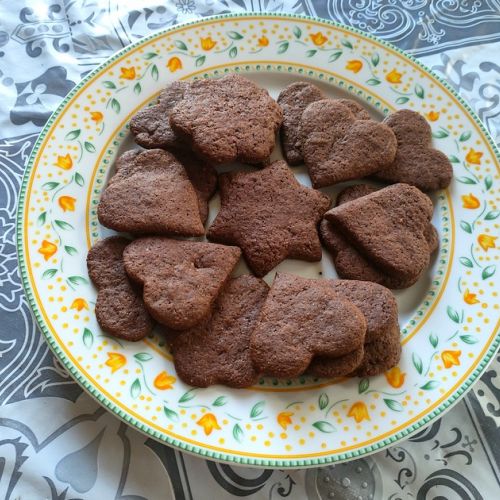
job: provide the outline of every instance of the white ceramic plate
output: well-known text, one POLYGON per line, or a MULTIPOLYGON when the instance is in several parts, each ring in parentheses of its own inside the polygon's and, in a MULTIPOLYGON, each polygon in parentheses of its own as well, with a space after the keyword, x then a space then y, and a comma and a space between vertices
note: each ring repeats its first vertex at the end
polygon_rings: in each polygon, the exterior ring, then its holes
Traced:
MULTIPOLYGON (((269 467, 303 467, 350 459, 387 447, 417 431, 451 407, 484 370, 498 346, 498 291, 499 157, 480 121, 454 92, 419 63, 397 49, 374 38, 333 23, 296 16, 244 15, 210 18, 154 34, 122 50, 77 85, 48 122, 33 150, 22 186, 18 220, 19 259, 24 285, 36 318, 53 351, 81 385, 111 411, 137 429, 161 441, 213 459, 269 467), (164 85, 172 80, 222 76, 229 72, 241 72, 276 95, 286 84, 298 80, 313 81, 332 96, 355 96, 378 117, 404 107, 420 111, 431 123, 435 145, 449 156, 456 174, 449 189, 435 194, 435 224, 440 234, 440 248, 427 272, 415 286, 398 294, 403 351, 400 366, 381 376, 368 379, 322 380, 304 377, 294 380, 263 379, 250 390, 234 390, 219 386, 193 390, 177 379, 169 352, 158 334, 138 343, 120 342, 101 333, 93 311, 97 292, 88 280, 85 258, 92 243, 109 233, 97 223, 96 206, 117 154, 133 146, 126 124, 135 112, 155 99, 164 85)), ((278 269, 314 277, 336 275, 327 253, 320 264, 286 261, 278 269)), ((303 169, 295 170, 300 181, 309 183, 303 169)), ((212 201, 211 220, 216 213, 218 200, 212 201)))

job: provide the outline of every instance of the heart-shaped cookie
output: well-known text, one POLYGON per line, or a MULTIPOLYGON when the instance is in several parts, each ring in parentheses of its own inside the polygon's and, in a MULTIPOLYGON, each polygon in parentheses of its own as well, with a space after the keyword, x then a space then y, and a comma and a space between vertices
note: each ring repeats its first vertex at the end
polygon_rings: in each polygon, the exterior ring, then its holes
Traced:
POLYGON ((126 271, 131 279, 143 286, 143 299, 149 312, 157 321, 174 330, 184 330, 192 327, 210 315, 212 306, 214 302, 240 257, 241 252, 239 248, 209 243, 177 240, 161 237, 148 237, 135 240, 124 251, 124 262, 126 271))
POLYGON ((372 120, 358 119, 345 103, 327 99, 314 102, 307 107, 302 115, 300 123, 300 132, 302 139, 302 154, 314 187, 322 187, 345 181, 370 175, 390 165, 393 161, 396 153, 397 143, 395 135, 387 125, 372 120))
POLYGON ((453 174, 452 166, 447 156, 440 151, 432 148, 432 131, 425 118, 415 111, 405 109, 396 112, 387 117, 384 121, 393 131, 397 139, 398 146, 395 158, 391 165, 375 174, 375 178, 394 183, 405 183, 415 186, 424 191, 443 189, 450 184, 453 174))

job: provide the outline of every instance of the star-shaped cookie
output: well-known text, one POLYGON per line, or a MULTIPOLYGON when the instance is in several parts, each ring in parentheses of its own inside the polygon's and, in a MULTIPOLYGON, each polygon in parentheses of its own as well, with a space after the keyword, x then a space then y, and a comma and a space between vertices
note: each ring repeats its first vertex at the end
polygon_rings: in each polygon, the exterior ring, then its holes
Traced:
POLYGON ((239 246, 249 266, 257 277, 262 277, 287 258, 315 261, 321 260, 321 246, 317 231, 317 224, 330 205, 330 198, 325 194, 299 184, 285 161, 277 161, 261 170, 248 173, 242 172, 223 174, 220 178, 221 209, 206 235, 212 241, 239 246))

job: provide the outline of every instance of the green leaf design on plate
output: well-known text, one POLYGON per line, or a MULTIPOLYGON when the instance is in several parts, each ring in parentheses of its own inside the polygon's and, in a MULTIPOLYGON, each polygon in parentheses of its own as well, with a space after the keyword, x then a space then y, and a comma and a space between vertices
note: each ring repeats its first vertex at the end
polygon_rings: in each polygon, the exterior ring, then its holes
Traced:
POLYGON ((314 56, 317 52, 317 50, 313 49, 311 50, 306 51, 306 57, 310 57, 314 56))
POLYGON ((206 56, 202 55, 200 56, 198 56, 195 61, 195 66, 198 67, 202 66, 204 63, 206 59, 206 56))
POLYGON ((284 41, 279 44, 278 52, 279 54, 283 53, 287 51, 289 46, 289 42, 288 41, 284 41))
POLYGON ((457 181, 462 183, 465 184, 477 184, 477 183, 474 179, 467 177, 463 176, 457 178, 457 181))
POLYGON ((145 362, 149 361, 154 358, 153 357, 151 354, 143 352, 142 352, 135 354, 134 357, 137 360, 141 362, 145 362))
POLYGON ((37 220, 37 224, 40 226, 45 224, 46 220, 47 212, 45 211, 38 216, 37 220))
POLYGON ((171 409, 170 409, 166 406, 165 405, 163 409, 167 418, 173 422, 177 422, 179 419, 178 413, 171 409))
POLYGON ((232 58, 234 58, 236 57, 238 52, 236 47, 232 47, 229 52, 229 56, 232 58))
POLYGON ((378 85, 382 82, 381 81, 375 78, 370 78, 372 79, 367 80, 367 84, 371 85, 372 86, 378 85))
POLYGON ((424 89, 423 88, 420 84, 416 84, 415 87, 415 94, 421 99, 423 99, 425 95, 424 89))
POLYGON ((301 30, 298 26, 294 26, 293 31, 294 36, 298 39, 300 39, 302 35, 302 31, 301 30))
POLYGON ((439 342, 439 340, 436 334, 435 333, 431 333, 429 336, 429 341, 432 346, 432 347, 436 348, 439 342))
POLYGON ((116 89, 116 85, 111 81, 104 81, 103 84, 104 87, 110 89, 116 89))
POLYGON ((85 141, 84 143, 84 147, 86 151, 90 153, 94 153, 96 152, 96 148, 95 147, 91 142, 85 141))
POLYGON ((80 135, 81 134, 81 130, 80 129, 76 129, 69 132, 65 135, 65 140, 67 140, 69 141, 77 139, 80 135))
POLYGON ((70 283, 77 286, 79 285, 88 284, 88 280, 80 276, 71 276, 67 278, 70 283))
POLYGON ((491 188, 493 184, 493 180, 491 176, 492 175, 489 175, 485 177, 484 182, 486 190, 487 191, 491 188))
POLYGON ((263 411, 263 409, 265 405, 265 401, 259 401, 253 406, 250 412, 250 418, 255 418, 261 415, 263 411))
POLYGON ((120 113, 121 107, 117 99, 113 98, 112 97, 111 103, 111 107, 117 114, 120 113))
POLYGON ((317 421, 312 424, 313 428, 314 427, 320 431, 320 432, 327 433, 331 433, 336 432, 336 428, 330 423, 326 421, 317 421))
POLYGON ((65 245, 64 248, 65 252, 71 256, 77 255, 78 254, 78 250, 74 247, 67 245, 65 245))
POLYGON ((151 68, 151 74, 152 78, 156 81, 158 81, 159 76, 159 72, 158 68, 154 63, 151 68))
POLYGON ((378 53, 376 52, 374 53, 373 53, 371 57, 371 61, 374 67, 376 67, 378 64, 380 60, 380 57, 378 53))
POLYGON ((470 234, 472 234, 472 229, 471 225, 467 222, 462 220, 460 223, 460 227, 466 232, 470 234))
POLYGON ((59 183, 57 182, 47 182, 42 185, 42 189, 46 191, 49 191, 54 189, 59 186, 59 183))
POLYGON ((42 275, 42 279, 49 279, 53 277, 57 274, 57 269, 51 268, 53 269, 47 269, 42 275))
POLYGON ((399 104, 404 104, 408 102, 409 100, 409 98, 404 96, 396 98, 396 103, 399 104))
POLYGON ((87 328, 84 328, 82 340, 84 345, 88 349, 92 347, 94 339, 93 333, 87 328))
POLYGON ((340 49, 339 51, 331 52, 333 53, 329 56, 328 61, 329 63, 334 62, 341 56, 343 52, 340 49))
POLYGON ((496 271, 496 266, 494 265, 490 265, 483 269, 482 274, 482 279, 485 280, 494 275, 496 271))
POLYGON ((397 401, 392 399, 384 399, 384 403, 388 406, 387 407, 394 411, 398 411, 399 412, 403 410, 403 408, 401 404, 397 401))
POLYGON ((447 306, 447 314, 452 321, 458 324, 460 323, 460 318, 459 313, 450 306, 447 306))
POLYGON ((459 337, 464 343, 469 344, 474 344, 478 342, 478 341, 474 336, 470 335, 463 335, 459 337))
POLYGON ((78 185, 82 187, 83 185, 84 187, 84 179, 82 175, 77 172, 75 174, 75 181, 77 184, 78 185))
POLYGON ((244 435, 244 433, 241 427, 238 423, 236 423, 233 428, 232 433, 235 440, 241 443, 243 439, 244 435))
POLYGON ((423 363, 421 358, 418 354, 414 352, 412 355, 412 361, 415 368, 419 374, 422 374, 423 370, 423 363))
POLYGON ((370 383, 368 378, 365 378, 361 379, 358 385, 358 390, 359 394, 361 394, 367 391, 369 387, 370 383))
POLYGON ((459 140, 460 142, 464 142, 468 140, 471 136, 471 131, 467 131, 465 132, 464 132, 460 135, 459 140))
POLYGON ((224 406, 227 402, 227 397, 225 396, 220 396, 216 398, 212 404, 213 406, 218 407, 224 406))
POLYGON ((318 405, 320 410, 324 410, 328 405, 329 403, 329 398, 327 394, 325 393, 321 393, 318 399, 318 405))
POLYGON ((494 211, 491 211, 486 214, 485 219, 486 220, 493 220, 499 217, 500 213, 499 209, 494 211))
POLYGON ((134 93, 138 95, 141 93, 142 89, 142 87, 140 83, 138 82, 134 85, 133 89, 134 93))
POLYGON ((241 34, 235 31, 230 31, 226 33, 228 34, 227 35, 230 39, 235 40, 240 40, 244 38, 241 34))
POLYGON ((420 389, 425 390, 432 390, 439 386, 439 382, 435 380, 430 380, 420 387, 420 389))
POLYGON ((57 226, 63 230, 73 230, 74 228, 72 225, 64 221, 60 220, 54 220, 54 222, 57 226))
POLYGON ((353 46, 349 40, 343 39, 342 41, 341 39, 341 44, 346 47, 350 49, 353 49, 353 46))
POLYGON ((471 260, 469 258, 465 257, 460 257, 459 262, 463 265, 470 268, 473 268, 473 264, 471 260))
POLYGON ((451 163, 460 163, 460 160, 454 155, 450 155, 448 158, 451 163))
POLYGON ((135 399, 140 395, 141 391, 141 384, 139 379, 137 377, 132 384, 130 388, 130 394, 133 399, 135 399))
POLYGON ((183 403, 192 400, 195 396, 194 392, 195 390, 196 389, 191 389, 183 394, 179 399, 178 401, 179 403, 183 403))
POLYGON ((174 43, 177 48, 181 50, 188 50, 188 48, 186 44, 182 41, 181 40, 178 40, 174 41, 174 43))
POLYGON ((432 136, 435 138, 440 139, 445 138, 449 136, 449 132, 444 129, 441 129, 437 131, 432 133, 432 136))
POLYGON ((153 52, 149 52, 143 56, 145 58, 143 59, 149 60, 153 59, 153 58, 158 56, 158 54, 153 52))

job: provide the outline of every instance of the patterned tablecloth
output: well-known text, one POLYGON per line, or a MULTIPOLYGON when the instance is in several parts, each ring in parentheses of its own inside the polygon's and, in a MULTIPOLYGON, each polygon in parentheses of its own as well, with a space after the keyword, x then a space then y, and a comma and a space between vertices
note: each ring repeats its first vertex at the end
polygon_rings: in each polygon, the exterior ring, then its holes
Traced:
POLYGON ((0 0, 0 459, 0 499, 159 499, 170 498, 221 499, 234 497, 264 498, 431 499, 500 499, 500 392, 498 356, 471 392, 443 418, 402 444, 374 455, 342 465, 299 471, 261 470, 218 464, 180 453, 145 437, 114 418, 83 392, 52 355, 32 319, 18 273, 15 243, 15 221, 17 196, 25 164, 39 132, 60 101, 82 77, 117 50, 151 32, 182 22, 214 14, 249 11, 293 12, 337 20, 379 36, 416 55, 445 79, 466 99, 486 125, 496 142, 500 142, 500 0, 140 0, 0 0))

